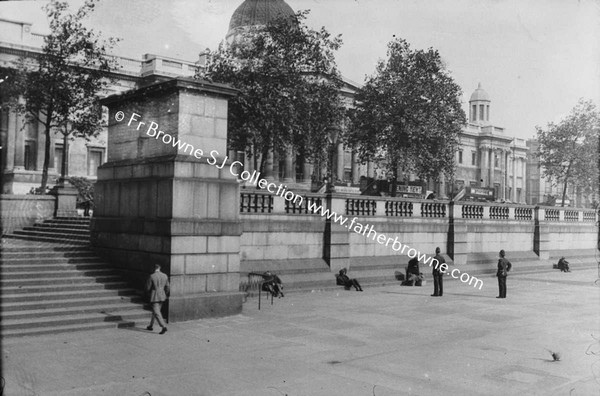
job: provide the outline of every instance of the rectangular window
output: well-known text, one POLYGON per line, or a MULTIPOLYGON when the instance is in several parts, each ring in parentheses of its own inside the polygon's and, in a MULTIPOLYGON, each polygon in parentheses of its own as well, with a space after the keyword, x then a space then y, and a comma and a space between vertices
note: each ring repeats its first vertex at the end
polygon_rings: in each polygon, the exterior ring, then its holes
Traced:
POLYGON ((472 166, 476 166, 477 164, 477 155, 476 151, 472 151, 472 159, 471 164, 472 166))
POLYGON ((494 157, 494 167, 497 168, 499 167, 499 159, 498 155, 495 154, 494 157))
POLYGON ((88 168, 87 172, 88 176, 97 176, 97 168, 103 163, 104 153, 104 149, 94 148, 88 148, 88 168))
POLYGON ((489 115, 490 110, 490 106, 488 105, 485 107, 487 108, 486 115, 486 120, 489 121, 490 113, 489 115))
POLYGON ((516 203, 520 203, 521 201, 521 188, 517 188, 516 191, 516 203))
POLYGON ((472 121, 476 121, 477 120, 476 115, 477 106, 476 105, 472 105, 472 113, 471 117, 472 121))
POLYGON ((458 163, 461 164, 463 163, 463 151, 459 151, 458 154, 458 163))
POLYGON ((58 174, 62 174, 62 170, 63 158, 64 150, 62 145, 56 145, 55 147, 54 162, 54 167, 56 171, 58 174))
POLYGON ((484 120, 484 105, 480 105, 479 112, 479 120, 484 120))
POLYGON ((36 142, 32 140, 26 140, 24 148, 24 164, 25 170, 36 170, 36 142))

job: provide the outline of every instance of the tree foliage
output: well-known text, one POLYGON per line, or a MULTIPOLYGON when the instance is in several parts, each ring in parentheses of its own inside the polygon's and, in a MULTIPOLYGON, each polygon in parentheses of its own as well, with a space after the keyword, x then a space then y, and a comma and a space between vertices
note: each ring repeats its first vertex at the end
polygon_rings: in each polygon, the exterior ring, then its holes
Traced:
POLYGON ((217 51, 211 53, 205 69, 200 71, 197 77, 220 83, 228 83, 239 90, 239 95, 229 102, 229 148, 246 151, 250 156, 261 157, 260 169, 262 171, 269 149, 282 155, 292 150, 310 159, 324 158, 327 145, 327 128, 339 122, 344 113, 339 94, 341 82, 334 58, 334 53, 341 45, 341 37, 333 37, 323 28, 318 31, 309 29, 303 22, 308 12, 300 12, 291 17, 281 17, 269 22, 266 26, 254 28, 228 43, 222 43, 217 51))
MULTIPOLYGON (((45 137, 45 151, 41 187, 42 191, 47 184, 50 153, 51 131, 62 133, 66 144, 68 136, 88 138, 97 135, 101 129, 101 108, 98 102, 98 95, 109 83, 108 72, 116 67, 114 59, 106 54, 118 40, 111 38, 102 41, 99 34, 84 26, 84 20, 93 10, 97 0, 88 0, 73 14, 69 13, 68 2, 53 0, 43 7, 50 22, 50 34, 44 37, 42 52, 35 60, 21 59, 14 76, 9 85, 9 95, 13 101, 12 105, 18 112, 24 115, 28 123, 40 123, 44 129, 45 137)), ((64 155, 63 170, 68 155, 64 155)), ((65 154, 68 147, 65 143, 65 154)))
POLYGON ((600 114, 593 102, 581 99, 566 118, 558 123, 548 123, 546 129, 536 126, 539 145, 537 153, 544 176, 552 181, 555 185, 559 183, 563 184, 562 201, 564 207, 568 183, 580 189, 587 195, 598 192, 598 169, 597 165, 599 160, 598 145, 598 136, 600 132, 600 114))
POLYGON ((459 144, 459 134, 466 120, 460 101, 461 89, 454 81, 446 69, 438 51, 431 48, 427 50, 413 50, 405 40, 396 38, 388 44, 387 60, 379 60, 374 75, 367 77, 365 84, 355 98, 355 107, 351 112, 351 128, 347 138, 347 143, 358 152, 361 162, 374 161, 381 167, 396 174, 400 171, 406 174, 414 173, 422 179, 437 179, 440 174, 452 175, 454 170, 454 156, 459 144))

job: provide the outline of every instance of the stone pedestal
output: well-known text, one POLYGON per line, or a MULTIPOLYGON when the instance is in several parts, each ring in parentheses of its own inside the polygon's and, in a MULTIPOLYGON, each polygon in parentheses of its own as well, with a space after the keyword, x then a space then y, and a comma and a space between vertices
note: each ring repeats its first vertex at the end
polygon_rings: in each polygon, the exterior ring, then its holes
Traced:
POLYGON ((171 322, 234 314, 241 312, 243 295, 239 291, 239 258, 241 227, 239 219, 239 186, 229 167, 232 160, 226 158, 227 120, 227 99, 235 92, 227 87, 183 79, 178 79, 152 85, 126 94, 105 99, 103 104, 109 107, 108 162, 99 168, 96 189, 96 207, 92 224, 92 242, 96 249, 120 267, 138 287, 142 287, 154 264, 160 262, 171 281, 171 295, 168 305, 168 317, 171 322), (177 146, 176 141, 186 143, 177 146))
POLYGON ((55 186, 50 192, 50 194, 56 196, 55 213, 54 212, 55 217, 77 217, 77 213, 76 206, 78 193, 77 189, 70 186, 55 186))

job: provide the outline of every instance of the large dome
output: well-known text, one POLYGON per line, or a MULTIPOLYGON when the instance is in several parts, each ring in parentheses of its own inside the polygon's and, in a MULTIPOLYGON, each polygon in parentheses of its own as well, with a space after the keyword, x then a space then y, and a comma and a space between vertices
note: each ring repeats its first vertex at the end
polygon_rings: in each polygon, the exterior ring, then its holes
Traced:
POLYGON ((245 0, 235 11, 232 16, 230 22, 228 36, 238 29, 252 26, 265 25, 270 21, 278 17, 284 16, 291 16, 295 14, 292 8, 283 0, 245 0))

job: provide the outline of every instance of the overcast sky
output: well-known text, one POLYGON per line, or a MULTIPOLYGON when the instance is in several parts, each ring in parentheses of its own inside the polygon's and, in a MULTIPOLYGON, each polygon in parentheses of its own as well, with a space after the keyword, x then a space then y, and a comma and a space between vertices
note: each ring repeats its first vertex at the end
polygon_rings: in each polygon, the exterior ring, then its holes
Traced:
MULTIPOLYGON (((286 0, 294 10, 311 10, 307 22, 313 28, 324 26, 333 34, 341 34, 345 43, 337 55, 338 66, 344 76, 358 83, 373 72, 378 59, 386 57, 386 45, 394 35, 404 38, 415 48, 433 47, 439 50, 457 83, 462 87, 465 112, 469 97, 480 81, 491 98, 491 121, 497 126, 505 127, 508 135, 526 138, 534 136, 536 125, 544 125, 568 113, 581 97, 600 103, 600 1, 580 0, 303 0, 286 0)), ((230 17, 242 0, 102 0, 89 24, 106 34, 123 38, 117 53, 138 59, 145 53, 154 53, 195 61, 199 52, 206 47, 215 49, 227 33, 230 17)), ((45 32, 45 16, 39 9, 43 2, 0 2, 0 17, 34 22, 33 31, 45 32)))

